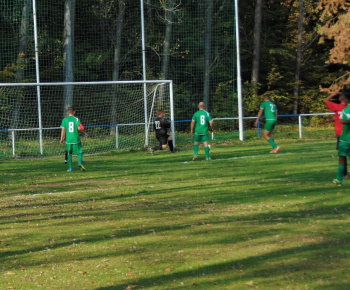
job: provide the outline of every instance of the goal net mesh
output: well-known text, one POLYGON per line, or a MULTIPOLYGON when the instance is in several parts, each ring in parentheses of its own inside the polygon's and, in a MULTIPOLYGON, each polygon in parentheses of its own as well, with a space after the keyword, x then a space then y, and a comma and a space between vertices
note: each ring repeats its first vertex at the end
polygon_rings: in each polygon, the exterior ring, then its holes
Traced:
POLYGON ((41 131, 39 124, 38 101, 38 92, 36 86, 0 86, 0 128, 1 136, 0 140, 1 152, 0 158, 16 157, 59 156, 65 152, 65 146, 59 143, 61 129, 60 127, 62 119, 66 116, 66 109, 69 105, 63 96, 65 96, 64 90, 68 87, 71 92, 71 105, 75 108, 76 114, 84 126, 88 137, 81 136, 84 154, 90 154, 106 152, 116 149, 131 149, 144 148, 146 141, 150 141, 149 145, 153 145, 152 125, 145 125, 149 122, 153 122, 157 110, 163 109, 166 116, 170 121, 170 88, 169 83, 157 83, 147 84, 146 103, 144 97, 144 83, 125 84, 97 83, 84 85, 40 85, 41 115, 41 131), (42 155, 40 144, 42 144, 42 155), (147 120, 145 121, 145 111, 147 120))

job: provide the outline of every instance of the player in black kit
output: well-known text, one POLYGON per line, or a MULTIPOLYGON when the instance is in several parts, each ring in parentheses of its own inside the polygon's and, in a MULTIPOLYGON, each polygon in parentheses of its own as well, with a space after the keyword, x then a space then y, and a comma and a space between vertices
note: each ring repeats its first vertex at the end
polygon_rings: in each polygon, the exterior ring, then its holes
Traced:
POLYGON ((164 118, 164 111, 162 110, 158 110, 157 112, 157 116, 154 121, 153 126, 154 129, 156 133, 156 137, 159 142, 159 145, 155 147, 150 149, 150 150, 152 154, 156 151, 161 150, 165 150, 168 144, 170 151, 170 152, 174 153, 175 152, 173 147, 172 138, 172 137, 168 135, 167 131, 170 127, 171 126, 169 121, 168 120, 164 118))

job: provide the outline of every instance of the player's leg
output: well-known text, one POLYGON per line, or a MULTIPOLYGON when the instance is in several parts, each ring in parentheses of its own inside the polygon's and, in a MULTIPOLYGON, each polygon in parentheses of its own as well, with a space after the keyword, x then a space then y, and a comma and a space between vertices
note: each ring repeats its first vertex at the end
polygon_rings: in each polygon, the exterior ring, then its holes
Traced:
POLYGON ((193 148, 194 154, 193 161, 196 161, 198 159, 199 143, 201 139, 201 136, 196 134, 194 134, 194 143, 193 148))
POLYGON ((276 153, 279 151, 280 147, 279 148, 272 137, 272 133, 275 127, 276 122, 274 121, 266 121, 266 123, 264 129, 264 139, 271 145, 273 149, 271 152, 272 153, 276 153))
POLYGON ((64 162, 66 165, 68 161, 67 162, 68 157, 68 153, 66 149, 65 153, 65 157, 64 162))
POLYGON ((161 136, 156 136, 157 139, 159 143, 160 144, 152 148, 151 149, 151 150, 152 155, 154 151, 162 150, 163 149, 162 146, 161 140, 161 136))
POLYGON ((167 141, 169 148, 169 150, 172 152, 174 152, 174 149, 172 140, 172 136, 169 136, 168 134, 167 141))
POLYGON ((333 180, 333 184, 334 183, 338 185, 342 185, 344 169, 345 167, 346 158, 350 155, 350 144, 348 144, 344 142, 340 142, 339 145, 339 162, 338 169, 336 177, 337 178, 333 180))
MULTIPOLYGON (((344 167, 343 178, 348 178, 347 164, 347 160, 345 157, 344 162, 344 167)), ((340 136, 336 136, 337 141, 336 150, 339 151, 339 146, 340 136)))
POLYGON ((66 146, 67 150, 67 157, 68 165, 69 167, 68 172, 71 172, 72 170, 73 161, 72 163, 73 146, 71 144, 67 144, 66 146))
POLYGON ((82 144, 80 143, 76 144, 75 143, 74 149, 76 150, 75 154, 77 154, 78 158, 78 165, 82 171, 86 171, 86 169, 83 165, 83 155, 82 144))
POLYGON ((205 156, 206 160, 210 160, 209 151, 210 153, 209 140, 209 133, 206 133, 208 134, 202 136, 203 144, 205 148, 205 156))

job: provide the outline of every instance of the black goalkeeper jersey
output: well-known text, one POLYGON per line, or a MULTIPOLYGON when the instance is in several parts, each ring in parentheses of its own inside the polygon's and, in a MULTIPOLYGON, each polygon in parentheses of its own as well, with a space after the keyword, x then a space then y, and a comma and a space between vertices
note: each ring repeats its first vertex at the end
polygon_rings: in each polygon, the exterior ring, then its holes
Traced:
POLYGON ((164 118, 156 117, 158 118, 155 118, 153 125, 154 130, 156 131, 156 135, 158 136, 163 135, 167 135, 167 131, 169 127, 170 129, 170 122, 164 118))

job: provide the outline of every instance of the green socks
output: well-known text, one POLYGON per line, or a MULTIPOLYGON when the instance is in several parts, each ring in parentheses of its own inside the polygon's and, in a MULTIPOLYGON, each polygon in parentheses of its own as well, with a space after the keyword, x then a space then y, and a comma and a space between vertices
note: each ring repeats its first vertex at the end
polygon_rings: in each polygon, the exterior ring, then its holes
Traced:
POLYGON ((197 145, 193 145, 194 155, 197 156, 198 156, 198 152, 199 146, 197 145))
POLYGON ((70 154, 69 153, 67 157, 69 157, 67 159, 69 167, 70 168, 72 168, 72 164, 73 166, 72 161, 72 155, 70 154))
POLYGON ((78 157, 78 164, 81 165, 82 165, 83 159, 83 158, 82 154, 79 154, 78 157))
POLYGON ((342 165, 338 165, 337 178, 337 180, 341 183, 342 183, 344 170, 345 167, 342 165))
POLYGON ((206 148, 205 146, 205 158, 208 159, 209 157, 209 153, 210 149, 208 145, 206 148))
POLYGON ((277 144, 275 143, 274 139, 270 138, 268 141, 274 150, 275 149, 277 148, 277 144))

